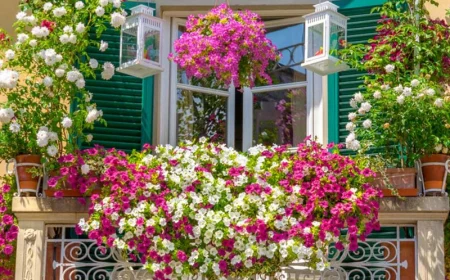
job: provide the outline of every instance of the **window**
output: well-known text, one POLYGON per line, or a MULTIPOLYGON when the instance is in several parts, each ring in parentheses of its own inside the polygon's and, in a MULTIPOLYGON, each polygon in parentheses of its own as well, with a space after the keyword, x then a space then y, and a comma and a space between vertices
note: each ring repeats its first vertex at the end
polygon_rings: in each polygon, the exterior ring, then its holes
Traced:
MULTIPOLYGON (((269 71, 273 81, 272 85, 249 88, 213 88, 207 84, 195 84, 188 80, 183 72, 178 69, 176 64, 171 61, 169 73, 164 73, 170 81, 168 103, 169 116, 168 123, 168 143, 175 145, 186 140, 194 140, 203 136, 215 141, 225 143, 240 150, 246 150, 255 144, 283 144, 296 145, 310 134, 312 118, 311 113, 313 99, 306 97, 312 95, 312 74, 300 66, 304 58, 304 30, 303 17, 288 17, 275 20, 265 19, 268 38, 272 40, 279 50, 282 56, 281 60, 269 71)), ((171 36, 167 43, 170 44, 170 51, 173 51, 173 43, 185 30, 185 19, 179 18, 170 18, 171 36)))

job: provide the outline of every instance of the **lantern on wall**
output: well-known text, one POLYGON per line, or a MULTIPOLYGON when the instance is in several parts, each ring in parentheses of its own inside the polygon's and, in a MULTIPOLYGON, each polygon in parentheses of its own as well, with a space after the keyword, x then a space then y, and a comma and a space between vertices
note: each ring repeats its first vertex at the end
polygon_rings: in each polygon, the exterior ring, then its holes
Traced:
POLYGON ((304 16, 305 20, 305 51, 304 62, 301 66, 323 76, 333 73, 350 69, 347 65, 339 59, 338 53, 340 49, 344 48, 347 40, 347 22, 348 18, 337 12, 338 6, 328 1, 315 5, 315 12, 304 16))
POLYGON ((117 71, 137 77, 142 78, 148 77, 154 75, 163 71, 161 60, 161 52, 162 20, 154 16, 155 9, 144 5, 139 5, 131 9, 131 15, 126 20, 121 29, 120 52, 120 64, 117 71))

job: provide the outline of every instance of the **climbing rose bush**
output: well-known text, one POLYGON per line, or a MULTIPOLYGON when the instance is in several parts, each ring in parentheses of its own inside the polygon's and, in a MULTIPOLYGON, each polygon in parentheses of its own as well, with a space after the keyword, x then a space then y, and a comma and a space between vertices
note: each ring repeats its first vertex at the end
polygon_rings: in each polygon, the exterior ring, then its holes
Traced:
POLYGON ((204 15, 194 16, 189 16, 186 25, 186 31, 174 44, 175 54, 171 54, 169 58, 173 60, 181 69, 185 70, 188 78, 203 79, 211 80, 213 85, 228 87, 233 83, 237 87, 253 86, 257 83, 271 83, 271 79, 266 70, 271 62, 275 62, 279 59, 276 48, 265 35, 264 24, 258 15, 249 11, 233 12, 226 4, 222 4, 204 15))
POLYGON ((296 152, 289 153, 284 146, 265 147, 260 145, 250 149, 248 153, 241 153, 222 145, 212 144, 201 138, 200 143, 189 143, 180 147, 162 146, 129 156, 111 149, 104 159, 106 170, 100 179, 105 186, 101 195, 93 194, 89 220, 80 220, 76 228, 79 233, 85 232, 99 244, 119 249, 126 256, 143 262, 156 279, 178 279, 191 275, 202 275, 209 279, 225 279, 229 277, 245 277, 258 274, 273 275, 280 271, 281 267, 297 260, 304 261, 311 269, 324 270, 328 265, 326 260, 328 244, 335 242, 338 249, 358 249, 358 239, 363 240, 374 229, 380 228, 377 219, 379 206, 376 199, 380 193, 368 183, 375 172, 367 168, 361 168, 351 159, 329 151, 333 146, 323 147, 311 141, 299 145, 296 152), (348 227, 348 234, 342 237, 340 231, 348 227))

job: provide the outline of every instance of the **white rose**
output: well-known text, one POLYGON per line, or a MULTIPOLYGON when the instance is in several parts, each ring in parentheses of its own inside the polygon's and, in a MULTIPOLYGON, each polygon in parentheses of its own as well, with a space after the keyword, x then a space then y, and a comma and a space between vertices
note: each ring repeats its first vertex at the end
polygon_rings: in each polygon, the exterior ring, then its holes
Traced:
POLYGON ((350 131, 354 131, 354 130, 356 127, 356 125, 352 122, 350 122, 346 124, 346 130, 350 131))
POLYGON ((86 134, 86 142, 88 142, 88 143, 92 141, 93 139, 93 135, 92 134, 88 134, 87 136, 86 134))
POLYGON ((16 123, 11 123, 9 128, 12 133, 18 133, 20 130, 20 124, 16 123))
POLYGON ((427 89, 425 92, 427 95, 432 96, 435 94, 435 90, 430 88, 431 89, 427 89))
POLYGON ((67 33, 72 33, 73 32, 73 28, 70 26, 65 26, 63 29, 64 32, 67 33))
POLYGON ((376 99, 380 99, 381 97, 381 92, 377 90, 377 91, 374 92, 373 97, 376 99))
POLYGON ((113 6, 116 8, 120 8, 121 6, 121 0, 113 0, 113 6))
POLYGON ((19 74, 15 71, 9 70, 10 69, 6 69, 1 71, 0 72, 0 88, 12 89, 12 88, 16 87, 19 78, 19 74))
POLYGON ((77 80, 75 84, 76 84, 77 88, 81 89, 85 87, 85 83, 86 84, 84 79, 81 79, 77 80))
POLYGON ((369 119, 365 120, 363 123, 363 127, 367 129, 371 128, 372 124, 371 120, 369 119))
POLYGON ((412 94, 412 89, 409 87, 405 87, 403 90, 403 95, 407 97, 407 96, 411 96, 412 94))
POLYGON ((59 69, 59 68, 55 70, 55 75, 60 78, 64 76, 65 72, 65 70, 63 69, 59 69))
POLYGON ((48 87, 52 86, 53 82, 53 79, 51 77, 47 76, 43 79, 43 82, 44 86, 48 87))
POLYGON ((69 38, 69 42, 73 44, 76 44, 77 40, 77 36, 74 34, 70 34, 69 38))
POLYGON ((48 2, 43 5, 43 9, 44 11, 48 11, 52 9, 53 5, 52 3, 48 2))
POLYGON ((5 52, 5 58, 8 60, 10 60, 14 59, 15 55, 15 52, 13 50, 9 49, 5 52))
POLYGON ((102 40, 100 44, 99 50, 102 52, 105 52, 108 48, 108 42, 106 42, 102 40))
POLYGON ((387 73, 391 73, 395 70, 395 66, 390 64, 389 64, 385 66, 385 70, 387 73))
POLYGON ((89 65, 92 69, 96 69, 97 68, 99 64, 97 60, 95 59, 90 59, 89 64, 89 65))
POLYGON ((397 103, 402 104, 404 103, 405 99, 406 98, 402 95, 401 95, 397 97, 397 103))
POLYGON ((357 101, 355 102, 362 103, 364 100, 364 98, 361 92, 357 92, 354 96, 354 99, 357 101))
POLYGON ((404 86, 400 85, 396 87, 395 86, 394 91, 398 93, 402 93, 403 91, 403 87, 404 86))
POLYGON ((29 45, 32 47, 36 47, 37 45, 37 40, 33 39, 34 40, 30 40, 29 45))
POLYGON ((95 12, 98 17, 102 17, 105 13, 105 11, 103 7, 99 6, 95 9, 95 12))
POLYGON ((52 156, 50 157, 55 157, 57 154, 58 150, 56 146, 52 145, 51 145, 47 147, 47 151, 48 155, 52 156))
POLYGON ((126 17, 121 14, 117 12, 113 12, 115 13, 111 14, 111 25, 116 28, 120 27, 121 26, 125 23, 126 17))
POLYGON ((27 16, 25 12, 20 12, 16 15, 16 19, 20 21, 22 20, 27 16))
POLYGON ((81 23, 78 23, 76 27, 76 31, 79 33, 83 33, 85 30, 85 26, 84 24, 80 22, 81 23))
POLYGON ((61 123, 64 128, 70 128, 72 125, 73 121, 68 117, 64 117, 62 121, 61 122, 61 123))
POLYGON ((75 3, 75 8, 78 10, 83 9, 85 6, 83 2, 81 1, 79 1, 75 3))
POLYGON ((108 5, 109 1, 107 0, 99 0, 99 5, 103 7, 106 7, 104 6, 108 5))
POLYGON ((60 41, 63 45, 68 43, 69 41, 69 35, 65 34, 64 34, 60 36, 59 39, 60 41))
POLYGON ((351 122, 353 120, 356 119, 357 116, 356 113, 349 113, 348 118, 351 122))
POLYGON ((441 108, 443 105, 443 99, 439 98, 437 98, 434 103, 434 104, 436 107, 441 108))
POLYGON ((87 92, 86 96, 85 97, 85 102, 90 102, 93 96, 94 95, 90 92, 87 92))
POLYGON ((419 86, 420 83, 419 80, 415 79, 411 81, 411 85, 412 87, 416 87, 419 86))
POLYGON ((14 111, 10 108, 1 108, 0 111, 0 122, 5 124, 9 123, 14 116, 14 111))
POLYGON ((27 39, 28 41, 29 36, 27 34, 21 33, 17 35, 17 39, 19 43, 22 43, 26 41, 27 39))
POLYGON ((387 84, 383 84, 381 87, 382 90, 389 90, 390 88, 391 87, 387 84))
POLYGON ((59 8, 55 8, 53 11, 54 16, 58 18, 59 17, 61 17, 67 14, 67 12, 65 8, 63 7, 57 7, 59 8))
POLYGON ((357 101, 356 100, 352 98, 349 103, 351 107, 356 109, 358 106, 357 101))

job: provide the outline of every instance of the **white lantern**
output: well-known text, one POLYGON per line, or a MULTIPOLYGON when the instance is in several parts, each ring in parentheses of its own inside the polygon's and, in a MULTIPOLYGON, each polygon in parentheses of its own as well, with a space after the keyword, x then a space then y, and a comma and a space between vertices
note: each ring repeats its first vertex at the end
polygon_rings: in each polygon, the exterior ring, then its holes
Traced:
POLYGON ((131 15, 126 20, 121 29, 120 54, 120 65, 117 71, 141 78, 152 76, 163 71, 161 63, 161 52, 162 20, 154 16, 155 9, 144 5, 140 5, 131 9, 131 15))
POLYGON ((323 76, 333 73, 349 69, 349 67, 338 58, 338 50, 344 48, 347 40, 347 22, 348 18, 337 12, 338 7, 327 0, 326 2, 315 5, 315 12, 304 16, 305 20, 305 51, 304 62, 301 66, 323 76))

